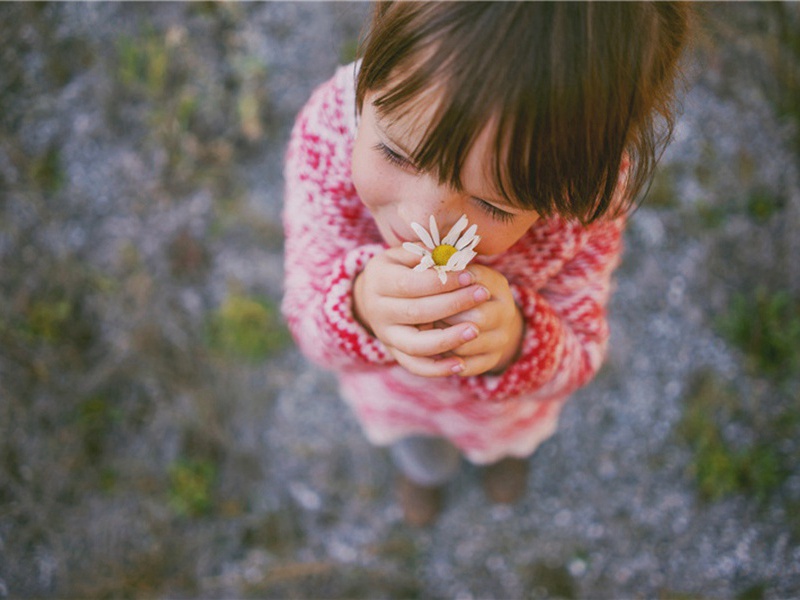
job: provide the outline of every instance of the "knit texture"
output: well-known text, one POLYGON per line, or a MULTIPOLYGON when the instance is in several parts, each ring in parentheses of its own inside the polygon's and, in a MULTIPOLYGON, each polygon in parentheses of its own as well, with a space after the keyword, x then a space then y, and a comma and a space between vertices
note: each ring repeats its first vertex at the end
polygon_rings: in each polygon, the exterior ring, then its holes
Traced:
POLYGON ((285 291, 282 310, 299 348, 310 360, 337 373, 343 398, 354 411, 370 442, 383 446, 414 433, 447 437, 473 463, 490 463, 506 456, 528 456, 555 430, 559 413, 568 396, 591 379, 602 363, 609 335, 605 309, 610 293, 611 275, 619 260, 624 219, 608 220, 586 226, 556 218, 540 220, 506 253, 492 257, 478 256, 475 261, 498 270, 507 278, 526 324, 519 358, 501 374, 466 377, 426 378, 412 375, 396 363, 384 345, 368 333, 352 316, 352 282, 371 258, 387 248, 351 181, 351 156, 356 130, 354 83, 356 69, 351 65, 339 69, 333 78, 316 89, 296 120, 290 139, 285 163, 285 291))

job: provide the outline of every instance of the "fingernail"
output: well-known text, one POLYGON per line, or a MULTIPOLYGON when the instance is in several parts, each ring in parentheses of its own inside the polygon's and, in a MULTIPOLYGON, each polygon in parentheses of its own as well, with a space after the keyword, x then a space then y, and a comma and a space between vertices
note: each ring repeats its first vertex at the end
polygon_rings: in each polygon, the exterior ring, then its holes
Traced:
POLYGON ((463 286, 467 286, 473 284, 473 275, 468 271, 462 271, 458 276, 459 283, 463 286))
POLYGON ((475 339, 478 334, 477 328, 471 326, 463 331, 462 336, 462 340, 469 341, 475 339))
POLYGON ((488 290, 484 287, 478 287, 473 294, 473 298, 478 302, 482 302, 489 299, 490 295, 488 290))
POLYGON ((453 374, 457 374, 463 371, 465 367, 463 363, 459 363, 451 367, 451 371, 453 374))

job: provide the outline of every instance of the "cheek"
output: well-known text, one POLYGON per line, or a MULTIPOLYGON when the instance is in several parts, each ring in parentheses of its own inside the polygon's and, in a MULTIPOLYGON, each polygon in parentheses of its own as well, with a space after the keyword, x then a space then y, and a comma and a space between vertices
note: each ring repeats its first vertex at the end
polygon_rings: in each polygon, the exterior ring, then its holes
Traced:
POLYGON ((479 226, 478 232, 482 239, 477 248, 478 252, 485 255, 493 255, 500 254, 506 251, 523 237, 535 220, 517 225, 503 225, 488 221, 479 226))
POLYGON ((368 149, 356 143, 353 153, 352 168, 352 177, 354 186, 360 198, 367 208, 372 210, 387 202, 385 178, 380 176, 380 165, 376 164, 368 149))

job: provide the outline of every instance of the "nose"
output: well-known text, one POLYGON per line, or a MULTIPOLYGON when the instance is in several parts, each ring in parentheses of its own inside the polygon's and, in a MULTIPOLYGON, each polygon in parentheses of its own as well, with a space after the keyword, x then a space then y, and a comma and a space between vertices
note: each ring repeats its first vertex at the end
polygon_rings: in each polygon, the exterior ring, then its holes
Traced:
POLYGON ((403 191, 403 200, 398 208, 398 216, 407 223, 414 222, 421 224, 427 228, 430 215, 434 215, 440 230, 446 231, 464 214, 463 205, 463 194, 446 184, 440 184, 436 178, 426 174, 416 179, 413 184, 403 191))

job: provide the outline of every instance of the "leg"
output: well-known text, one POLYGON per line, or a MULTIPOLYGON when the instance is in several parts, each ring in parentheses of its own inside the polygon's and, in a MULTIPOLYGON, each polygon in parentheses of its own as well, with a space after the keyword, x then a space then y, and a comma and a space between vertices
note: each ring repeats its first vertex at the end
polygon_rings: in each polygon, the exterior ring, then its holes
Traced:
POLYGON ((508 457, 486 467, 483 474, 483 484, 486 495, 495 503, 508 504, 514 503, 523 496, 527 488, 528 460, 514 457, 508 457))
POLYGON ((452 444, 441 438, 425 436, 412 436, 395 443, 391 448, 391 455, 394 463, 407 478, 419 485, 430 487, 443 485, 450 480, 457 474, 460 464, 460 453, 452 444))
POLYGON ((401 474, 399 478, 397 491, 406 522, 412 525, 421 527, 433 523, 441 510, 443 493, 442 486, 456 475, 460 464, 460 455, 457 449, 443 439, 431 437, 413 436, 402 440, 391 447, 391 456, 401 474))

